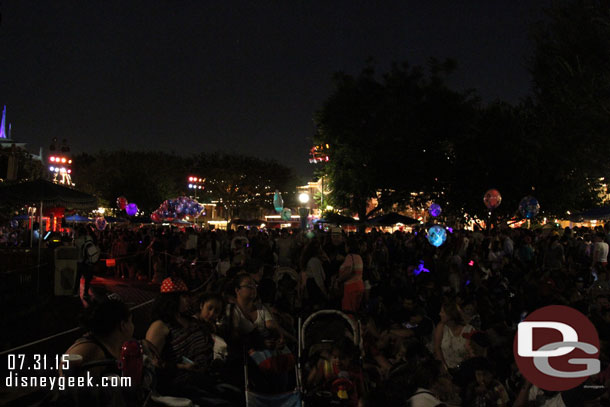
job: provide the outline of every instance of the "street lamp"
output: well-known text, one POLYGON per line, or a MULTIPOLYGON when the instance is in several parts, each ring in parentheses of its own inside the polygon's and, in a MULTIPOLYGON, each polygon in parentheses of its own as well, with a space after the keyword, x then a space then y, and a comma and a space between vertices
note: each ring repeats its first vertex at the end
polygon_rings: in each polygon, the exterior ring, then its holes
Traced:
POLYGON ((309 201, 310 197, 308 193, 302 192, 304 193, 299 194, 298 198, 300 203, 304 205, 306 205, 309 201))
POLYGON ((298 198, 300 203, 301 203, 301 207, 299 209, 299 213, 301 224, 301 229, 304 231, 307 227, 307 220, 309 213, 309 209, 307 205, 310 199, 310 197, 308 193, 302 192, 304 193, 299 194, 298 198))

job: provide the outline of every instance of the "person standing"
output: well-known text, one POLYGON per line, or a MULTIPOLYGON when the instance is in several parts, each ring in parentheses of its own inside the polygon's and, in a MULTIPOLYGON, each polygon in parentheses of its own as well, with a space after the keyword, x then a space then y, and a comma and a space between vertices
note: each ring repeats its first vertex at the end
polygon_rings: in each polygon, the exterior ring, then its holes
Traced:
POLYGON ((77 236, 75 240, 75 245, 78 251, 77 272, 73 292, 73 296, 80 296, 79 293, 81 278, 84 278, 84 282, 83 299, 89 299, 89 289, 90 283, 93 277, 93 273, 95 254, 95 250, 97 250, 97 256, 99 259, 99 249, 95 244, 94 237, 92 231, 84 227, 80 227, 77 231, 77 236), (89 252, 89 248, 93 246, 90 254, 89 252))

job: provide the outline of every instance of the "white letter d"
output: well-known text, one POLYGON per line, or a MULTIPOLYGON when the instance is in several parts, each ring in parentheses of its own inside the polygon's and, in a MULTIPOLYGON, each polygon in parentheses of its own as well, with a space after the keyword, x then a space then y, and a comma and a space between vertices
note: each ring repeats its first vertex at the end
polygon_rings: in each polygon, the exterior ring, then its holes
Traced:
POLYGON ((540 321, 526 321, 518 324, 518 355, 524 357, 554 357, 566 355, 574 350, 574 347, 570 346, 561 347, 551 351, 537 351, 533 350, 533 328, 543 328, 554 329, 562 333, 562 342, 578 342, 578 337, 577 332, 570 326, 566 324, 558 322, 540 321))

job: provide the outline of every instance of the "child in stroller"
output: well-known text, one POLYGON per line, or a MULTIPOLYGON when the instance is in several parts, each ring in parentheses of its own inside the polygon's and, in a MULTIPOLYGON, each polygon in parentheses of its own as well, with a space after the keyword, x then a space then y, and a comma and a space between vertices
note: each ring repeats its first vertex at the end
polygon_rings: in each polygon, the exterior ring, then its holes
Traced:
POLYGON ((364 381, 360 363, 360 351, 349 339, 341 342, 334 343, 329 347, 323 348, 318 352, 314 351, 312 355, 313 359, 317 358, 310 371, 307 378, 307 387, 316 390, 312 393, 315 400, 315 405, 330 405, 357 406, 359 398, 364 395, 364 381))

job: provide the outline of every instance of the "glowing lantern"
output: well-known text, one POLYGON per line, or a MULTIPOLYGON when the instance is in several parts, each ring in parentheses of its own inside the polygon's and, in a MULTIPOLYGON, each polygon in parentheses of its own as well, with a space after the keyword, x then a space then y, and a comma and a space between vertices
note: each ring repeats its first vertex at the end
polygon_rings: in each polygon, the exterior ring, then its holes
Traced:
POLYGON ((494 189, 489 189, 485 194, 483 199, 486 207, 489 209, 493 209, 497 208, 500 204, 502 200, 501 194, 500 194, 498 190, 494 189))

